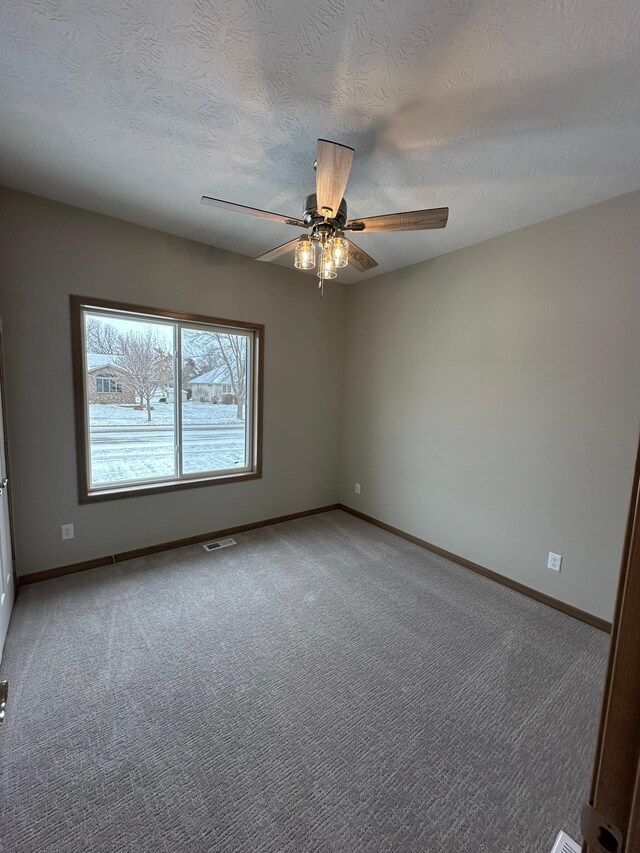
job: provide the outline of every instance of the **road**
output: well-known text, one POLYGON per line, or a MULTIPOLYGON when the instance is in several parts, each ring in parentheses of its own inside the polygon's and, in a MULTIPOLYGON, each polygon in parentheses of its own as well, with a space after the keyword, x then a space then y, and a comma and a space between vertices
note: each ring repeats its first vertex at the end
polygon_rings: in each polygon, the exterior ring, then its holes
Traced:
MULTIPOLYGON (((149 449, 173 449, 174 437, 173 427, 168 426, 152 426, 148 427, 134 426, 99 426, 91 428, 91 445, 96 449, 122 450, 123 456, 149 449)), ((189 426, 183 427, 183 443, 186 450, 203 451, 223 445, 236 444, 244 446, 244 425, 239 425, 189 426)))
MULTIPOLYGON (((173 459, 174 435, 172 426, 152 426, 97 426, 91 428, 91 456, 93 466, 126 463, 133 468, 138 462, 152 465, 154 460, 161 464, 173 459)), ((221 465, 241 464, 244 457, 245 435, 243 424, 235 425, 196 425, 183 427, 184 460, 188 470, 206 470, 219 458, 221 465)))

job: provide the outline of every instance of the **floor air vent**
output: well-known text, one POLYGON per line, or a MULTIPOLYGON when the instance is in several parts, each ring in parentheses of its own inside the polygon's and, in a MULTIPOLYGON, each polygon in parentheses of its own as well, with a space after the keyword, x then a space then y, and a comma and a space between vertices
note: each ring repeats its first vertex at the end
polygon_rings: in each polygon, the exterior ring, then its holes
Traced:
POLYGON ((572 838, 562 831, 560 831, 557 837, 551 853, 581 853, 581 846, 576 842, 572 838))
POLYGON ((208 552, 219 550, 219 549, 229 547, 237 544, 233 538, 227 538, 211 542, 203 545, 203 549, 208 552))

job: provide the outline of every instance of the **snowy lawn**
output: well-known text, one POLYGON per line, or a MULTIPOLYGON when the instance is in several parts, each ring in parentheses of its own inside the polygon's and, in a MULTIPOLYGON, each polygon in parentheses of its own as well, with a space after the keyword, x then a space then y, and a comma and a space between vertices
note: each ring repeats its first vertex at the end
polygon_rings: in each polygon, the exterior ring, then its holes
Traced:
MULTIPOLYGON (((105 485, 134 480, 143 481, 151 479, 176 477, 172 447, 142 447, 124 456, 118 449, 92 448, 91 457, 92 481, 94 486, 105 485)), ((185 473, 203 473, 211 471, 231 469, 244 466, 244 439, 239 437, 237 441, 220 442, 214 446, 185 449, 184 466, 185 473)))
MULTIPOLYGON (((91 481, 94 486, 162 478, 176 477, 174 446, 174 407, 170 404, 155 404, 150 424, 147 419, 147 412, 114 405, 91 404, 90 408, 91 481)), ((183 461, 185 473, 201 473, 245 466, 245 423, 236 420, 236 405, 218 405, 187 401, 183 406, 183 461)))
MULTIPOLYGON (((150 426, 173 425, 174 419, 174 408, 173 404, 156 403, 151 414, 151 421, 149 425, 147 411, 138 411, 131 407, 114 405, 94 404, 89 404, 90 422, 91 426, 150 426)), ((233 405, 226 405, 189 401, 183 403, 183 425, 243 424, 236 417, 237 407, 233 405)))

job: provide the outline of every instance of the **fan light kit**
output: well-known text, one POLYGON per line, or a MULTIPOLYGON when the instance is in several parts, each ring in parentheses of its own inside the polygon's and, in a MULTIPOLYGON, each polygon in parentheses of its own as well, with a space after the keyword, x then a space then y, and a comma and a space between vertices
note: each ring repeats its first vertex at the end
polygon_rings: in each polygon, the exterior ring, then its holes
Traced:
POLYGON ((347 267, 349 259, 349 243, 340 231, 335 237, 329 236, 324 243, 318 243, 315 237, 303 236, 298 239, 295 249, 294 266, 299 269, 310 270, 317 266, 319 279, 331 279, 337 276, 334 268, 347 267))
POLYGON ((436 208, 348 220, 347 215, 347 204, 344 196, 353 160, 355 149, 319 138, 317 142, 316 168, 316 192, 306 198, 301 219, 233 203, 219 199, 203 196, 200 202, 223 209, 304 229, 308 232, 258 257, 257 261, 273 261, 290 252, 294 252, 294 268, 306 271, 316 269, 322 298, 325 281, 336 278, 338 270, 350 264, 359 271, 365 272, 377 266, 377 262, 346 236, 345 232, 360 232, 409 231, 442 228, 447 224, 448 208, 436 208))

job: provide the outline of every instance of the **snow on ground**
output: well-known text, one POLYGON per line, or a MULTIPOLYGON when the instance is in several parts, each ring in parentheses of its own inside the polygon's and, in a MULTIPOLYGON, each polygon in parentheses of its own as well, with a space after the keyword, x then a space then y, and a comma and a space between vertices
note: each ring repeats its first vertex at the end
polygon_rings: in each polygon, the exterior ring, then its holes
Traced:
MULTIPOLYGON (((93 486, 175 477, 174 430, 174 407, 170 404, 156 404, 150 424, 147 419, 147 412, 114 405, 90 404, 91 481, 93 486)), ((194 402, 183 403, 183 444, 185 473, 200 473, 237 468, 245 466, 245 423, 236 419, 236 406, 194 402)))
MULTIPOLYGON (((244 423, 236 418, 237 407, 233 405, 226 405, 189 401, 183 403, 183 425, 194 425, 237 424, 244 423)), ((89 404, 90 426, 104 426, 134 425, 149 426, 147 411, 140 411, 128 406, 96 404, 89 404)), ((166 425, 172 425, 174 421, 174 408, 173 404, 156 403, 151 414, 151 426, 166 425)))
MULTIPOLYGON (((92 448, 91 461, 92 486, 96 486, 120 483, 134 480, 141 481, 152 479, 175 477, 174 457, 170 450, 163 451, 159 448, 145 448, 143 452, 137 451, 124 458, 119 452, 117 458, 113 458, 109 451, 96 453, 92 448)), ((231 469, 244 466, 244 443, 230 441, 223 444, 217 444, 214 448, 185 453, 184 466, 185 473, 202 473, 211 471, 231 469)))
POLYGON ((111 460, 103 455, 99 459, 92 451, 91 466, 91 482, 94 487, 126 482, 175 477, 174 460, 170 454, 147 456, 136 455, 128 459, 111 460))

